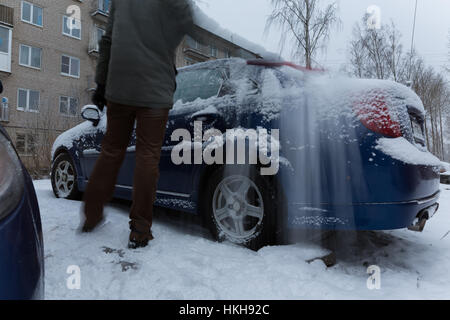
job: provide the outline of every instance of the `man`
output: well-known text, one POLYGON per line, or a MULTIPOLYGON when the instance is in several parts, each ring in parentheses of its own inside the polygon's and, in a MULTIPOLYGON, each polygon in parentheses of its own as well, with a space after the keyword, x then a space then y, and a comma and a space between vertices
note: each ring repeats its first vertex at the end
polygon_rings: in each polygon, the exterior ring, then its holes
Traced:
POLYGON ((86 219, 82 228, 82 232, 91 232, 103 221, 103 207, 112 197, 118 173, 122 163, 136 122, 136 161, 133 190, 133 202, 130 214, 130 227, 129 248, 145 247, 153 237, 151 232, 153 204, 156 198, 156 191, 159 174, 159 160, 169 111, 173 105, 173 96, 176 86, 175 52, 186 33, 191 33, 193 26, 192 9, 189 0, 112 0, 107 29, 100 42, 100 55, 96 73, 97 89, 93 96, 93 102, 102 110, 107 103, 107 129, 102 144, 102 150, 89 181, 84 198, 84 211, 86 219))

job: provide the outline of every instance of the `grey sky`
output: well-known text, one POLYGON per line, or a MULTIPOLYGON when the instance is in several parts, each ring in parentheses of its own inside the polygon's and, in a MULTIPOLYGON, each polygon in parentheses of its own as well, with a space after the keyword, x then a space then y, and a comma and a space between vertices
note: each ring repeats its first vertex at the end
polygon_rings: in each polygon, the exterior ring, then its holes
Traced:
MULTIPOLYGON (((339 7, 339 15, 342 21, 341 30, 333 30, 328 45, 327 51, 319 57, 319 62, 329 69, 338 69, 341 64, 347 62, 347 46, 351 36, 352 29, 355 23, 360 20, 370 5, 380 6, 382 23, 389 23, 391 18, 403 35, 404 50, 410 50, 415 0, 337 0, 339 7)), ((221 26, 254 42, 263 45, 268 51, 279 52, 279 43, 280 32, 274 28, 266 37, 264 31, 267 17, 271 11, 270 0, 195 0, 203 11, 218 22, 221 26)), ((420 55, 424 57, 427 63, 439 69, 448 62, 448 36, 450 29, 450 0, 419 0, 416 29, 415 45, 420 55)), ((288 49, 283 52, 283 58, 290 59, 288 49)), ((331 0, 323 0, 327 3, 331 0)))

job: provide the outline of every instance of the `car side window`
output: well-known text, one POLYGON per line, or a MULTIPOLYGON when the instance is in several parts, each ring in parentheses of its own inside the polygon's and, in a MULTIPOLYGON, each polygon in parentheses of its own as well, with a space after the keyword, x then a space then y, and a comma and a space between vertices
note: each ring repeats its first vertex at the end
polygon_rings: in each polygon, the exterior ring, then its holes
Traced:
POLYGON ((222 71, 219 69, 208 69, 198 69, 182 71, 177 75, 177 89, 174 95, 174 103, 180 100, 184 103, 192 102, 199 98, 202 99, 207 99, 218 95, 220 89, 224 80, 222 71))

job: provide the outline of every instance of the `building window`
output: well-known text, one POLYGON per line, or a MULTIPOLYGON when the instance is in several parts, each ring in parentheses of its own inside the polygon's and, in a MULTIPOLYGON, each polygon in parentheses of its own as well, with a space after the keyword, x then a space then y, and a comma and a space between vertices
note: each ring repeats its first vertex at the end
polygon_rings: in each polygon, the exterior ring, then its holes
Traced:
POLYGON ((98 10, 105 13, 109 13, 110 5, 110 0, 98 0, 98 10))
POLYGON ((60 113, 66 115, 71 116, 75 116, 77 115, 78 105, 78 99, 70 97, 62 96, 61 95, 59 102, 60 113))
POLYGON ((11 48, 12 30, 8 28, 0 26, 0 71, 9 72, 11 72, 11 48))
POLYGON ((226 50, 225 53, 225 57, 227 58, 231 58, 231 54, 230 50, 226 50))
POLYGON ((9 44, 10 40, 10 30, 9 28, 1 27, 0 25, 0 53, 9 54, 10 52, 9 44))
POLYGON ((199 44, 196 40, 189 36, 186 37, 186 42, 189 47, 193 49, 199 50, 200 48, 199 44))
POLYGON ((40 92, 38 91, 31 90, 27 89, 18 89, 17 109, 22 111, 37 112, 39 111, 40 96, 40 92))
POLYGON ((96 26, 91 38, 90 46, 89 51, 92 52, 99 52, 99 43, 103 36, 106 32, 105 30, 97 26, 96 26))
POLYGON ((43 27, 43 10, 42 8, 28 2, 24 1, 22 1, 22 21, 35 25, 43 27))
POLYGON ((77 58, 72 57, 64 55, 62 56, 61 65, 61 73, 62 75, 74 77, 79 78, 80 76, 80 60, 77 58))
POLYGON ((216 47, 213 45, 211 45, 210 48, 210 55, 213 57, 217 57, 218 52, 217 47, 216 47))
POLYGON ((17 133, 16 138, 16 148, 19 154, 25 155, 23 154, 31 155, 35 153, 36 148, 35 136, 32 134, 17 133))
POLYGON ((96 27, 97 43, 100 41, 105 34, 106 32, 105 30, 99 27, 96 27))
POLYGON ((42 48, 33 47, 25 45, 20 45, 20 55, 19 64, 23 66, 35 68, 40 69, 41 67, 42 48))
POLYGON ((63 16, 63 34, 77 39, 81 39, 81 21, 77 19, 71 17, 65 16, 63 16))

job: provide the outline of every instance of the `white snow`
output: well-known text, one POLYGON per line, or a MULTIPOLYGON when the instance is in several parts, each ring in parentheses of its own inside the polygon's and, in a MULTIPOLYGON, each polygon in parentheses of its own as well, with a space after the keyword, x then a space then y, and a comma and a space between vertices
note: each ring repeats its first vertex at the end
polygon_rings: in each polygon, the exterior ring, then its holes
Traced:
MULTIPOLYGON (((388 115, 397 121, 399 116, 406 111, 406 106, 412 106, 420 112, 425 114, 425 110, 422 102, 418 96, 409 88, 401 84, 387 80, 365 79, 356 79, 329 73, 308 73, 305 82, 305 90, 310 100, 310 105, 319 109, 320 116, 328 118, 336 118, 343 114, 347 114, 353 117, 354 113, 354 107, 370 110, 376 106, 372 105, 374 101, 384 101, 386 105, 388 115)), ((382 111, 377 107, 378 114, 382 111)), ((371 116, 372 112, 366 116, 371 116)), ((298 77, 302 77, 300 73, 298 77)))
POLYGON ((228 243, 214 243, 206 231, 195 222, 170 219, 164 214, 160 214, 154 221, 153 231, 155 238, 147 248, 132 251, 126 248, 128 237, 128 204, 114 203, 106 207, 108 223, 92 234, 78 234, 81 202, 57 199, 53 196, 49 179, 35 182, 42 218, 45 244, 46 282, 46 299, 265 299, 450 299, 450 275, 448 271, 450 260, 450 187, 442 185, 441 208, 422 233, 415 233, 405 230, 382 232, 364 232, 356 234, 352 232, 344 233, 340 236, 342 241, 348 242, 337 251, 338 264, 327 269, 321 260, 308 261, 329 252, 312 240, 292 245, 267 247, 256 252, 228 243), (368 277, 367 268, 370 264, 381 267, 381 290, 368 290, 366 284, 368 277), (77 290, 68 290, 66 283, 70 275, 66 269, 73 264, 79 266, 81 271, 81 288, 77 290))
MULTIPOLYGON (((63 146, 67 148, 72 148, 73 142, 86 135, 96 133, 94 132, 101 131, 106 132, 106 116, 102 116, 97 127, 93 126, 92 122, 88 121, 85 121, 74 127, 64 132, 57 137, 52 147, 51 153, 52 157, 55 152, 59 147, 63 146)), ((89 106, 85 106, 85 108, 89 106)))
POLYGON ((197 25, 202 28, 216 35, 249 51, 260 55, 266 59, 273 59, 278 60, 280 59, 280 55, 270 52, 260 45, 254 43, 226 29, 219 25, 219 23, 204 13, 194 1, 193 6, 194 20, 197 25))
POLYGON ((419 150, 416 146, 412 144, 404 138, 400 137, 401 138, 381 138, 377 141, 377 145, 375 148, 390 156, 395 159, 403 162, 409 164, 417 165, 434 166, 440 166, 441 162, 440 160, 428 151, 423 151, 419 150))
POLYGON ((194 113, 195 114, 192 114, 191 118, 194 118, 206 115, 219 114, 219 112, 216 107, 215 107, 211 105, 204 109, 194 113))
POLYGON ((444 170, 447 170, 442 174, 450 175, 450 163, 445 162, 441 162, 441 165, 444 170))

